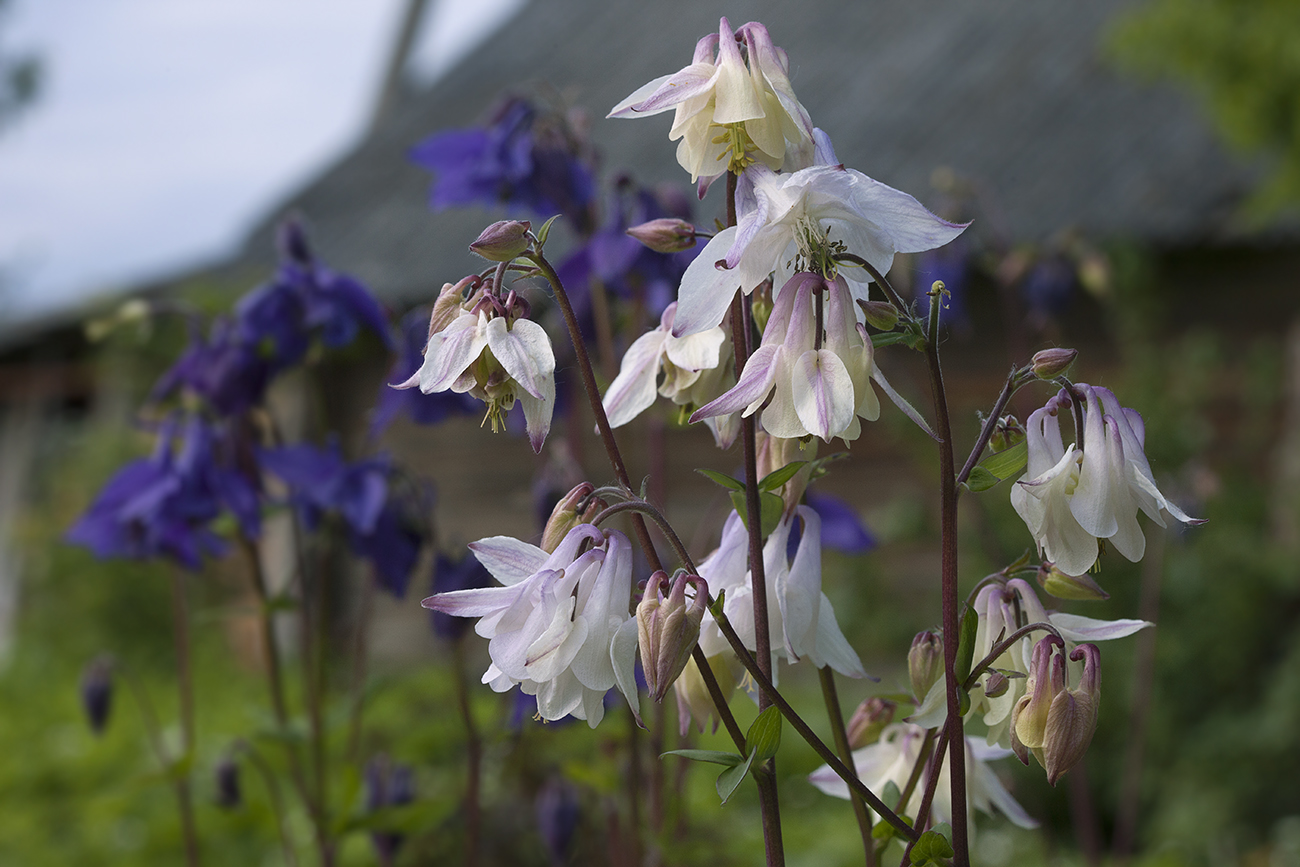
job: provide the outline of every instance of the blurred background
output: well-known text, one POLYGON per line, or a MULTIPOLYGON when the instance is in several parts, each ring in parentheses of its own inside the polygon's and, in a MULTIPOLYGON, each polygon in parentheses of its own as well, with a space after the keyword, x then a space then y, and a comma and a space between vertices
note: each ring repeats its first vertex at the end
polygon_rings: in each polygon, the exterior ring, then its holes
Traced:
MULTIPOLYGON (((1184 532, 1147 525, 1148 555, 1140 565, 1109 555, 1098 579, 1112 598, 1069 608, 1092 617, 1146 617, 1159 627, 1105 647, 1102 722, 1086 762, 1052 790, 1037 769, 999 768, 1014 795, 1046 828, 1034 833, 980 817, 978 863, 1300 864, 1300 267, 1300 2, 1219 0, 934 2, 644 3, 627 0, 435 0, 221 2, 0 0, 0 704, 0 864, 168 863, 180 846, 174 811, 125 696, 103 738, 87 730, 77 703, 82 667, 103 651, 129 661, 162 697, 173 674, 166 565, 100 561, 60 540, 117 466, 149 450, 136 410, 187 340, 181 324, 128 325, 97 341, 85 329, 134 297, 224 311, 275 268, 274 227, 287 214, 301 218, 321 259, 369 285, 396 318, 477 266, 465 247, 486 223, 522 211, 498 204, 431 210, 429 173, 408 152, 438 131, 493 124, 513 96, 553 112, 609 189, 652 188, 664 201, 694 197, 661 119, 605 121, 606 111, 643 82, 681 68, 720 16, 764 22, 788 56, 796 93, 846 163, 973 227, 943 252, 899 258, 890 277, 907 292, 942 278, 952 293, 945 358, 961 442, 971 442, 1010 365, 1049 345, 1079 348, 1075 378, 1109 387, 1146 417, 1147 451, 1164 493, 1210 523, 1184 532)), ((934 451, 888 409, 821 485, 851 504, 872 538, 866 553, 828 555, 826 582, 845 632, 880 683, 841 686, 844 705, 901 688, 910 637, 939 620, 934 451)), ((485 863, 612 863, 630 818, 619 797, 624 726, 541 726, 484 688, 471 697, 485 734, 485 863)), ((458 669, 417 603, 431 582, 427 568, 403 601, 374 597, 367 752, 414 767, 417 793, 397 863, 460 863, 464 732, 452 713, 458 669)), ((487 534, 535 538, 548 491, 609 474, 580 407, 570 408, 539 460, 519 435, 488 435, 471 416, 429 427, 398 419, 377 446, 435 484, 437 547, 450 553, 487 534)), ((259 655, 239 565, 213 559, 196 585, 196 676, 199 692, 198 812, 208 863, 281 863, 266 797, 250 783, 243 807, 223 811, 214 769, 235 737, 265 725, 259 655)), ((377 339, 276 385, 275 406, 307 436, 334 429, 353 454, 371 448, 372 414, 391 360, 377 339)), ((679 428, 666 412, 627 429, 631 452, 664 438, 667 454, 634 460, 633 479, 661 466, 667 512, 707 553, 726 514, 725 500, 693 467, 735 468, 739 453, 717 454, 707 433, 679 428)), ((707 774, 681 773, 682 799, 660 821, 651 857, 666 863, 755 863, 761 848, 752 792, 719 809, 707 774)), ((818 760, 791 736, 781 756, 790 863, 858 863, 852 811, 802 782, 818 760)), ((1017 558, 1030 542, 1002 487, 962 498, 963 587, 1017 558)), ((925 370, 899 346, 877 356, 899 390, 925 405, 925 370)), ((361 820, 339 855, 342 863, 376 863, 361 820)), ((569 221, 551 244, 576 248, 591 229, 569 221)), ((462 646, 473 682, 487 655, 472 635, 462 646)), ((792 670, 791 688, 816 708, 816 680, 792 670)), ((701 226, 723 213, 717 190, 694 207, 701 226)), ((343 816, 365 814, 359 781, 339 805, 343 816)), ((1046 395, 1023 392, 1012 408, 1022 420, 1046 395)), ((620 336, 602 354, 604 377, 616 371, 620 336)))

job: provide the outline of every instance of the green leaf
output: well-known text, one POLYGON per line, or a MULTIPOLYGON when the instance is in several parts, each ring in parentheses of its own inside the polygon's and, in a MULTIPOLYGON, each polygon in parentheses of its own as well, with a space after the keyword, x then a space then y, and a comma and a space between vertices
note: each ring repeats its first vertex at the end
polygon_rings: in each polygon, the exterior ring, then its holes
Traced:
POLYGON ((774 491, 795 476, 808 462, 804 461, 795 461, 765 476, 758 484, 761 491, 774 491))
POLYGON ((980 466, 1000 480, 1005 480, 1022 471, 1027 463, 1027 439, 1012 447, 1000 452, 991 455, 980 462, 980 466))
POLYGON ((991 489, 1002 480, 981 465, 976 465, 972 470, 965 483, 966 488, 976 493, 991 489))
POLYGON ((693 749, 672 750, 661 754, 660 759, 670 756, 679 756, 689 760, 724 765, 730 767, 738 765, 744 762, 744 758, 738 754, 721 751, 693 749))
POLYGON ((918 336, 911 333, 902 331, 891 331, 893 332, 871 334, 870 337, 874 349, 902 343, 910 347, 914 347, 918 336))
POLYGON ((545 246, 552 224, 561 216, 558 214, 547 220, 535 234, 537 238, 537 245, 539 249, 545 246))
POLYGON ((894 781, 888 781, 883 788, 880 794, 881 800, 892 809, 895 809, 901 797, 901 791, 894 781))
POLYGON ((961 622, 959 634, 959 640, 955 663, 956 680, 958 684, 964 683, 968 677, 972 666, 976 632, 978 624, 978 617, 973 607, 967 607, 961 622))
POLYGON ((751 750, 748 758, 744 760, 743 764, 738 764, 723 771, 716 780, 716 788, 721 800, 721 804, 725 804, 746 776, 756 756, 756 751, 751 750))
POLYGON ((829 464, 849 457, 849 452, 837 452, 817 459, 812 462, 812 469, 810 475, 810 481, 815 480, 825 475, 829 472, 826 468, 829 464))
POLYGON ((936 828, 922 834, 913 847, 910 857, 911 863, 917 867, 933 863, 942 864, 945 860, 953 857, 954 853, 951 842, 936 828))
POLYGON ((746 734, 746 742, 757 754, 757 760, 761 762, 775 756, 779 748, 781 736, 782 720, 778 707, 771 706, 758 715, 746 734))
MULTIPOLYGON (((784 510, 784 502, 781 497, 769 492, 760 492, 760 501, 761 519, 760 524, 762 536, 766 537, 774 531, 784 510)), ((734 508, 748 528, 748 518, 744 490, 732 492, 730 496, 734 508)))
MULTIPOLYGON (((697 468, 695 471, 721 486, 733 491, 738 491, 743 493, 744 489, 743 483, 727 475, 709 469, 697 468)), ((739 510, 743 514, 743 508, 739 510)))
POLYGON ((713 603, 710 607, 710 612, 716 620, 720 621, 726 618, 724 609, 726 588, 722 588, 718 593, 713 603))

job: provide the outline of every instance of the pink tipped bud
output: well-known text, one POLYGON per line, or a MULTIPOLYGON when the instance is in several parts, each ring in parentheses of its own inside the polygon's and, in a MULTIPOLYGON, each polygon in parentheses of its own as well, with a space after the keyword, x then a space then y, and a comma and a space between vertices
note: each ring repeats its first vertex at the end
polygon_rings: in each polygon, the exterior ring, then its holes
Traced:
POLYGON ((891 303, 882 301, 867 301, 859 300, 858 304, 862 308, 867 322, 880 331, 890 331, 895 328, 899 319, 898 309, 891 303))
POLYGON ((944 657, 943 640, 937 633, 927 630, 917 634, 912 643, 908 658, 908 667, 913 695, 919 700, 924 700, 930 689, 944 674, 944 657))
POLYGON ((1071 600, 1088 600, 1099 601, 1109 599, 1109 594, 1103 589, 1089 575, 1069 576, 1050 563, 1045 563, 1040 566, 1037 575, 1038 584, 1049 594, 1057 598, 1071 600))
POLYGON ((706 588, 697 586, 694 600, 686 599, 686 586, 693 582, 703 584, 702 579, 680 572, 673 581, 666 599, 661 595, 662 587, 667 581, 666 574, 659 570, 650 577, 644 596, 636 611, 640 654, 648 692, 659 703, 686 666, 697 643, 705 607, 706 588))
POLYGON ((433 305, 428 334, 430 338, 435 334, 441 332, 459 315, 463 308, 465 289, 480 278, 476 275, 469 275, 454 284, 450 283, 445 283, 433 305))
POLYGON ((692 224, 677 218, 662 218, 649 221, 627 229, 626 233, 650 249, 658 253, 671 254, 690 249, 696 244, 696 229, 692 224))
POLYGON ((878 741, 883 729, 892 722, 898 704, 891 700, 879 697, 872 697, 862 702, 855 711, 848 724, 847 734, 851 749, 856 750, 878 741))
POLYGON ((1029 669, 1025 693, 1017 702, 1011 714, 1011 747, 1023 764, 1028 764, 1028 756, 1031 751, 1041 764, 1045 764, 1043 749, 1049 712, 1053 700, 1064 687, 1065 675, 1063 653, 1057 649, 1061 639, 1049 635, 1040 640, 1034 647, 1029 669))
POLYGON ((590 497, 595 488, 589 483, 583 482, 576 486, 555 505, 543 531, 540 547, 548 553, 552 553, 573 528, 583 523, 588 523, 607 506, 600 498, 590 497))
POLYGON ((1064 374, 1072 364, 1078 354, 1078 350, 1065 348, 1052 348, 1040 351, 1033 356, 1031 363, 1033 373, 1040 379, 1049 381, 1064 374))
POLYGON ((528 221, 506 220, 494 223, 483 230, 478 239, 469 246, 471 251, 488 260, 499 262, 508 262, 524 253, 529 247, 529 232, 532 224, 528 221))
POLYGON ((1094 644, 1084 644, 1075 648, 1069 656, 1072 661, 1084 660, 1084 671, 1079 688, 1060 691, 1053 700, 1047 717, 1043 751, 1048 781, 1053 787, 1059 778, 1082 759, 1086 752, 1096 728, 1100 696, 1099 650, 1094 644))

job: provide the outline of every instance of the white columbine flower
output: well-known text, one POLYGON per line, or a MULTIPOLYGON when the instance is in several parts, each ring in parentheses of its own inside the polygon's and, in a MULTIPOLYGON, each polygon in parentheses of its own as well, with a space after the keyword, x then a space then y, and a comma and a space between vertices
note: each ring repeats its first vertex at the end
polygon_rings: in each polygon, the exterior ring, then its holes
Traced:
POLYGON ((1145 538, 1136 518, 1139 509, 1163 528, 1166 514, 1188 525, 1203 522, 1190 517, 1165 498, 1157 487, 1143 450, 1144 427, 1140 414, 1121 405, 1109 389, 1076 384, 1085 404, 1083 444, 1064 445, 1059 424, 1060 410, 1072 406, 1068 393, 1063 391, 1030 416, 1027 426, 1028 462, 1026 473, 1011 490, 1012 505, 1025 521, 1043 556, 1068 575, 1082 575, 1092 567, 1098 556, 1098 540, 1107 540, 1129 561, 1140 561, 1145 549, 1145 538))
MULTIPOLYGON (((675 301, 664 310, 659 327, 639 337, 628 349, 623 358, 619 374, 609 386, 603 401, 611 427, 616 428, 629 422, 653 404, 656 392, 680 406, 689 407, 699 406, 715 398, 735 376, 729 377, 731 361, 730 341, 722 328, 717 327, 686 337, 673 337, 671 331, 676 305, 675 301)), ((740 426, 738 417, 723 417, 709 419, 709 425, 720 448, 729 448, 740 426)))
POLYGON ((962 232, 966 225, 950 223, 934 215, 911 196, 840 165, 817 165, 788 174, 776 174, 763 164, 748 167, 737 181, 738 225, 720 231, 688 267, 681 282, 673 333, 679 336, 704 330, 720 323, 738 288, 747 294, 773 273, 775 286, 782 286, 797 270, 843 271, 854 298, 866 300, 870 277, 863 268, 828 261, 841 251, 861 257, 883 274, 890 269, 895 253, 924 251, 946 244, 962 232))
POLYGON ((692 422, 742 411, 745 418, 760 410, 763 429, 773 437, 792 439, 815 435, 828 442, 839 436, 849 443, 860 434, 859 416, 873 421, 879 414, 879 403, 869 381, 873 373, 872 344, 858 321, 848 286, 842 275, 831 282, 814 273, 795 274, 777 295, 760 347, 748 360, 737 385, 693 414, 692 422), (816 303, 823 303, 822 334, 818 340, 816 303))
MULTIPOLYGON (((541 326, 525 317, 526 306, 516 300, 513 292, 503 301, 478 291, 451 318, 446 326, 430 335, 420 370, 395 388, 419 387, 424 394, 446 391, 466 392, 487 403, 487 418, 495 432, 504 424, 504 416, 518 400, 522 405, 531 445, 538 453, 548 433, 555 402, 555 360, 548 335, 541 326)), ((460 289, 447 285, 443 294, 460 289)))
MULTIPOLYGON (((902 791, 920 754, 926 730, 921 726, 905 723, 896 723, 886 726, 877 742, 854 752, 853 757, 858 776, 869 789, 879 793, 890 781, 902 791)), ((1018 827, 1032 829, 1038 825, 1011 796, 987 763, 1011 755, 1011 750, 988 746, 969 736, 966 740, 968 803, 968 811, 979 810, 991 816, 996 808, 1018 827)), ((930 813, 933 824, 952 822, 949 769, 946 761, 941 771, 930 813)), ((826 794, 845 799, 851 797, 847 784, 827 766, 823 765, 809 776, 810 783, 826 794)), ((916 818, 927 782, 923 773, 902 812, 916 818)))
POLYGON ((474 630, 489 641, 488 649, 492 662, 481 680, 500 693, 518 684, 525 694, 536 695, 539 715, 551 721, 570 715, 586 720, 593 729, 604 715, 604 694, 617 684, 631 704, 635 702, 636 621, 629 614, 632 583, 632 556, 629 540, 618 531, 603 531, 590 524, 581 524, 570 531, 551 554, 525 542, 502 536, 483 539, 469 545, 476 557, 503 586, 447 592, 423 599, 422 606, 456 616, 480 618, 474 630))
MULTIPOLYGON (((784 516, 765 544, 763 551, 773 663, 773 681, 777 680, 775 662, 781 657, 793 663, 807 656, 817 668, 828 666, 848 677, 865 677, 860 659, 839 628, 830 601, 821 588, 821 567, 820 518, 812 508, 801 506, 784 516), (787 557, 787 545, 795 520, 803 519, 803 530, 792 562, 787 557)), ((725 523, 719 548, 698 566, 713 595, 725 590, 724 609, 728 619, 747 649, 756 649, 752 587, 747 565, 748 533, 739 515, 734 511, 725 523)), ((710 657, 730 647, 710 614, 706 613, 701 629, 700 647, 710 657)))
POLYGON ((734 33, 725 17, 720 20, 719 32, 698 40, 692 63, 678 72, 650 81, 614 107, 608 116, 623 118, 648 116, 672 109, 676 110, 669 140, 681 139, 677 152, 678 161, 692 176, 692 182, 705 177, 704 186, 734 165, 739 168, 757 159, 772 169, 796 170, 810 164, 813 154, 813 128, 808 115, 796 98, 788 77, 788 60, 784 51, 774 46, 764 25, 752 21, 734 33))

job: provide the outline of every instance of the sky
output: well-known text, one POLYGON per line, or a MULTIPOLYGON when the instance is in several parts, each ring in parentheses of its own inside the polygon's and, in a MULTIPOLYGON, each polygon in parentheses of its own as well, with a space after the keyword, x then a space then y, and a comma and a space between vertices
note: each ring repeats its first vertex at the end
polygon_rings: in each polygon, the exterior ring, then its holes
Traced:
MULTIPOLYGON (((5 51, 38 53, 45 67, 44 91, 26 115, 0 136, 0 284, 3 318, 11 321, 58 311, 87 298, 221 258, 236 249, 249 225, 281 198, 326 167, 355 141, 367 120, 406 0, 14 0, 1 30, 5 51)), ((433 0, 411 64, 418 81, 427 82, 486 37, 527 0, 474 0, 433 0)))

